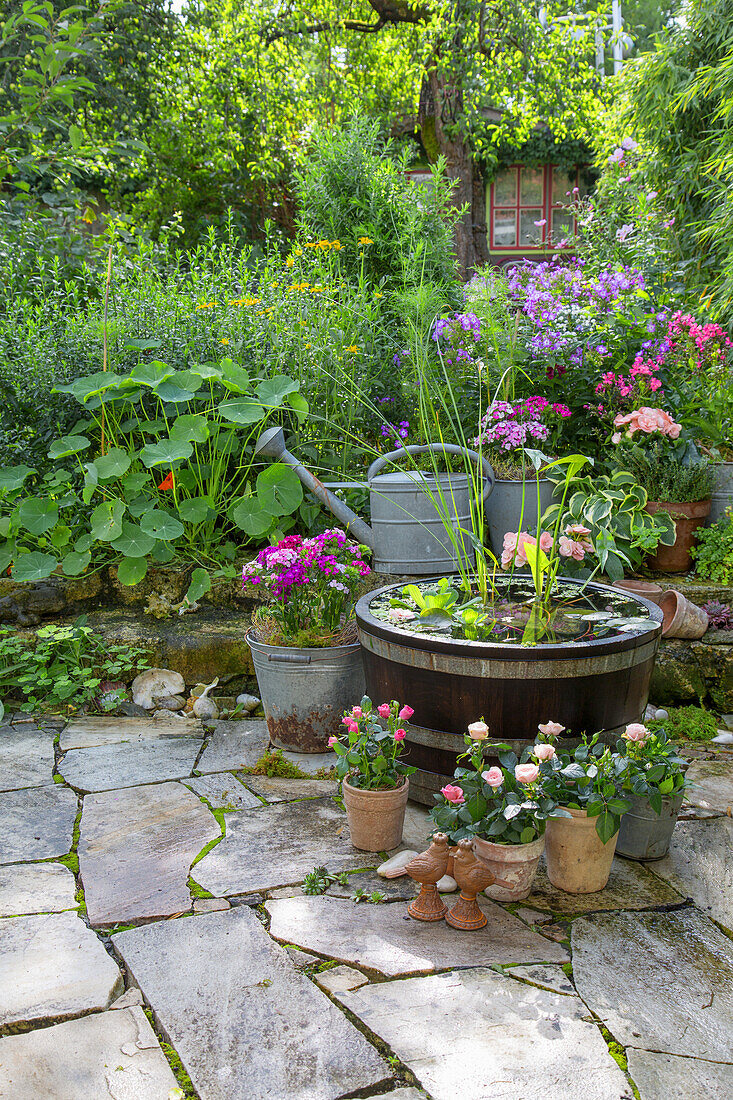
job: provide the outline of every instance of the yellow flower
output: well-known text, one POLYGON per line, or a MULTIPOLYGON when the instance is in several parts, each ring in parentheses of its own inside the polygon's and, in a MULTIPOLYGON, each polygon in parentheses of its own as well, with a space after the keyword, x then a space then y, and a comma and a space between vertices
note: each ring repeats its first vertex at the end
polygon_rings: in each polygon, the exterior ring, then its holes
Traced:
POLYGON ((384 296, 381 292, 377 291, 374 295, 375 299, 380 299, 384 296))
POLYGON ((335 240, 330 243, 331 248, 337 251, 341 250, 342 246, 340 240, 335 240))
POLYGON ((244 299, 237 299, 235 300, 230 300, 229 305, 236 306, 240 306, 244 303, 244 299))
POLYGON ((286 266, 291 269, 294 265, 294 261, 295 262, 292 256, 289 256, 286 261, 286 266))
POLYGON ((293 251, 294 255, 298 256, 302 255, 302 249, 297 247, 293 249, 293 251))
POLYGON ((251 306, 259 304, 261 300, 259 297, 246 297, 243 304, 246 306, 251 306))
POLYGON ((215 301, 209 302, 202 303, 196 306, 197 311, 198 310, 212 308, 217 304, 215 301))
POLYGON ((344 349, 348 352, 353 353, 358 353, 360 349, 359 348, 359 347, 355 345, 351 345, 347 347, 344 349))
POLYGON ((322 250, 327 250, 331 248, 331 242, 326 239, 318 241, 316 246, 322 250))
POLYGON ((230 341, 226 338, 224 338, 220 340, 220 344, 223 345, 228 345, 230 341))
POLYGON ((368 237, 364 236, 358 239, 358 245, 369 245, 374 243, 374 241, 368 237))
POLYGON ((306 342, 305 347, 306 350, 311 348, 312 346, 312 344, 311 343, 307 343, 306 342))

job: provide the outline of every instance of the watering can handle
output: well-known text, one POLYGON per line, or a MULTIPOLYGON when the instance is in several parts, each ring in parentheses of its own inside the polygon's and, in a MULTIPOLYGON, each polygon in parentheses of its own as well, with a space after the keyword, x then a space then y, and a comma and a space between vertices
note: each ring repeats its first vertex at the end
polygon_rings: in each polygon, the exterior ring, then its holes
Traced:
POLYGON ((441 452, 456 455, 469 455, 480 463, 482 467, 484 485, 481 499, 486 500, 493 488, 495 478, 493 469, 488 461, 474 451, 454 444, 444 444, 432 443, 424 445, 409 445, 390 452, 377 458, 370 466, 367 473, 367 481, 371 481, 373 477, 389 463, 394 462, 404 456, 432 452, 441 452))

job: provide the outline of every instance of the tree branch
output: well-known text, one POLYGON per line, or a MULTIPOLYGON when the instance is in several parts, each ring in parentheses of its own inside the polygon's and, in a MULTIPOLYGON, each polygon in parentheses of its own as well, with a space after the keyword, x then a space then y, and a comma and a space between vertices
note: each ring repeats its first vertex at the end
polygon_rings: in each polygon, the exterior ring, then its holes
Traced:
POLYGON ((291 35, 300 35, 322 33, 335 30, 345 30, 360 33, 376 33, 385 26, 406 23, 414 25, 429 20, 430 14, 428 7, 413 8, 404 0, 368 0, 377 17, 376 22, 372 23, 350 20, 330 22, 322 22, 298 26, 287 27, 282 25, 269 27, 263 31, 264 42, 268 45, 278 39, 291 35))

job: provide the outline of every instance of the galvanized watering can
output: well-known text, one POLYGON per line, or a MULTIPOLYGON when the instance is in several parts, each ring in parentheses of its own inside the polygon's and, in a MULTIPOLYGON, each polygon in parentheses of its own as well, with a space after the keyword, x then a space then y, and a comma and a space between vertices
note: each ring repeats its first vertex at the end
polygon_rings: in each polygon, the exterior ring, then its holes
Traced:
MULTIPOLYGON (((274 426, 262 433, 255 446, 255 453, 274 458, 290 466, 302 482, 344 525, 355 539, 373 550, 373 568, 381 573, 415 575, 448 574, 456 571, 457 553, 444 526, 444 518, 449 515, 454 532, 471 531, 471 506, 472 484, 467 474, 456 473, 428 474, 413 470, 378 474, 387 465, 410 455, 432 452, 469 456, 481 465, 482 500, 486 500, 493 489, 494 475, 491 465, 475 452, 452 444, 435 444, 407 446, 381 456, 372 463, 367 473, 367 485, 370 491, 372 527, 364 522, 286 449, 283 429, 274 426)), ((466 554, 473 552, 468 537, 463 535, 466 554)))

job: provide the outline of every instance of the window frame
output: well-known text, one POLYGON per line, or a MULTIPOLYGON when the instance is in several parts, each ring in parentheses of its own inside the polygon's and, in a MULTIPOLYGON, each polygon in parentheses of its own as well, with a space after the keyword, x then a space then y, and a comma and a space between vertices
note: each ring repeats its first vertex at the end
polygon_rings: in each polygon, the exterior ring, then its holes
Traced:
MULTIPOLYGON (((494 243, 494 217, 496 211, 514 211, 516 238, 519 242, 521 210, 538 210, 538 203, 521 203, 521 169, 532 166, 515 163, 502 168, 502 172, 514 171, 516 175, 516 200, 514 204, 495 203, 495 187, 496 179, 491 182, 489 194, 489 222, 488 231, 490 252, 509 253, 563 251, 551 242, 552 220, 552 211, 563 205, 560 201, 553 203, 552 196, 555 171, 561 171, 567 179, 567 170, 553 163, 546 163, 541 166, 543 175, 542 180, 543 191, 540 217, 546 222, 542 227, 538 227, 541 231, 540 243, 507 245, 494 243)), ((576 164, 574 187, 580 187, 580 174, 585 166, 576 164)), ((577 221, 573 218, 573 232, 577 232, 577 221)))

